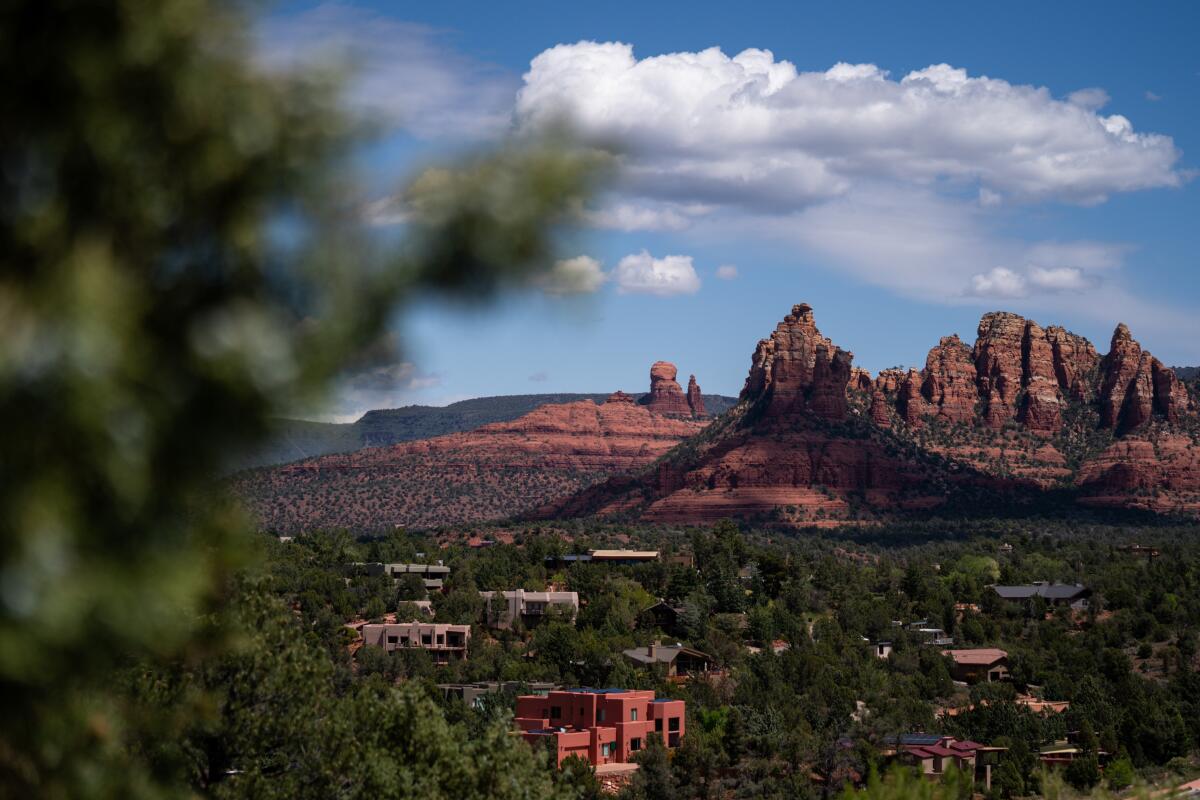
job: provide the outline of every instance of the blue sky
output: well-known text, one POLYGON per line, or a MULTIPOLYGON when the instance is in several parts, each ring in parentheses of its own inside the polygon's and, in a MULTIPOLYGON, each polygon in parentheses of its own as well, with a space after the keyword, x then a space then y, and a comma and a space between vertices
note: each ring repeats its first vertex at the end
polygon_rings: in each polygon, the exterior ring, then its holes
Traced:
POLYGON ((586 224, 557 283, 506 296, 489 309, 419 305, 396 323, 406 349, 403 364, 343 390, 326 414, 347 419, 370 407, 449 401, 488 394, 645 389, 652 361, 671 360, 709 392, 738 393, 754 346, 797 301, 813 304, 820 329, 872 371, 899 364, 919 366, 939 336, 955 332, 971 342, 981 313, 1003 308, 1086 334, 1103 353, 1116 322, 1126 321, 1142 344, 1170 364, 1200 364, 1199 190, 1192 175, 1200 164, 1200 5, 1193 3, 916 4, 874 3, 566 3, 529 1, 517 3, 283 3, 262 24, 262 44, 271 55, 298 61, 348 50, 360 65, 353 101, 387 123, 386 135, 362 156, 373 194, 382 201, 421 165, 566 113, 584 137, 619 137, 626 143, 626 168, 615 190, 582 213, 586 224))

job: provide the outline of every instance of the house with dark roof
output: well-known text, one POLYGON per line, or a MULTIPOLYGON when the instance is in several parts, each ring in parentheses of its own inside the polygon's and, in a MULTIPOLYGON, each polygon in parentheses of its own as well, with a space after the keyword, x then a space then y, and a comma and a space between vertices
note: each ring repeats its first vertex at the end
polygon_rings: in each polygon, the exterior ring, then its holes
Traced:
POLYGON ((682 617, 685 610, 683 606, 670 604, 663 600, 641 611, 641 616, 652 618, 654 626, 668 635, 679 637, 683 636, 682 617))
POLYGON ((951 674, 954 680, 970 684, 1006 680, 1009 676, 1007 651, 996 648, 976 648, 970 649, 942 650, 942 655, 952 658, 951 674))
POLYGON ((663 645, 658 641, 647 646, 623 650, 624 657, 635 666, 660 670, 668 678, 685 678, 691 676, 704 675, 712 672, 714 661, 712 657, 702 652, 681 644, 671 645, 663 645))
POLYGON ((990 587, 1003 601, 1018 603, 1028 603, 1037 598, 1041 598, 1051 605, 1068 606, 1077 610, 1086 610, 1092 593, 1090 589, 1080 584, 1064 584, 1040 582, 1027 585, 994 585, 990 587))

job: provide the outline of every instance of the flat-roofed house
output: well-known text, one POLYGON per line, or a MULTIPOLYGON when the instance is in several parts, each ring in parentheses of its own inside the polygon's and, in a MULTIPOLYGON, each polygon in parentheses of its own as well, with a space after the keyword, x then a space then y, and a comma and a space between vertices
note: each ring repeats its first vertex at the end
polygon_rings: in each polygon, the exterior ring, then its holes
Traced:
POLYGON ((996 585, 989 587, 1002 599, 1009 602, 1028 603, 1035 598, 1041 598, 1051 605, 1068 606, 1077 610, 1086 610, 1092 593, 1089 588, 1078 584, 1063 584, 1039 582, 1028 585, 996 585))
POLYGON ((657 733, 668 748, 677 748, 685 731, 685 703, 681 700, 656 699, 652 691, 576 688, 539 695, 522 696, 517 699, 515 720, 525 740, 536 746, 552 743, 558 764, 573 754, 585 758, 595 767, 628 762, 631 756, 645 747, 650 733, 657 733))
POLYGON ((669 678, 682 678, 707 674, 712 671, 714 661, 712 657, 702 652, 680 644, 666 645, 656 642, 647 646, 623 650, 623 656, 635 666, 652 668, 659 670, 669 678))
POLYGON ((629 565, 652 562, 658 560, 660 551, 654 550, 646 551, 617 549, 619 550, 594 549, 589 551, 590 560, 594 562, 629 565))
POLYGON ((397 581, 404 575, 413 574, 420 576, 427 590, 432 591, 440 591, 443 587, 445 578, 450 575, 450 567, 440 564, 386 563, 373 562, 363 563, 359 562, 351 565, 365 570, 367 575, 388 575, 397 581))
POLYGON ((481 591, 480 595, 485 601, 484 615, 489 625, 499 629, 509 629, 518 619, 527 628, 537 625, 554 609, 558 609, 563 617, 573 622, 579 610, 579 600, 578 593, 573 591, 545 591, 537 592, 518 589, 510 591, 481 591))
POLYGON ((1005 680, 1009 677, 1007 651, 996 648, 943 650, 942 655, 950 657, 953 662, 951 672, 953 679, 970 684, 1005 680))
POLYGON ((436 664, 448 664, 452 659, 465 658, 470 638, 470 626, 413 621, 404 623, 372 623, 361 626, 364 645, 381 647, 388 652, 407 648, 422 649, 428 652, 436 664))

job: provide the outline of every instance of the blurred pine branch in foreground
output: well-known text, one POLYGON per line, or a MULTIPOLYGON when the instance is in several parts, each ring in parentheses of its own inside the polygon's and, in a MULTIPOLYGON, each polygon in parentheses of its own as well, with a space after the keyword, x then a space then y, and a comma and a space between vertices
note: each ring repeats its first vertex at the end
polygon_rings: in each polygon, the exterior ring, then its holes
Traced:
POLYGON ((220 462, 268 434, 271 419, 320 394, 337 371, 375 343, 400 300, 425 289, 482 297, 549 264, 564 216, 600 177, 605 158, 556 140, 510 145, 466 164, 426 172, 403 195, 411 219, 404 242, 386 244, 366 232, 349 160, 365 129, 340 110, 336 81, 323 74, 266 73, 251 58, 248 8, 219 0, 7 0, 0 4, 0 62, 7 81, 0 100, 0 657, 0 797, 315 796, 532 796, 554 790, 544 770, 532 775, 533 757, 500 732, 466 745, 415 696, 366 683, 352 690, 336 685, 325 653, 306 645, 290 614, 255 592, 244 518, 211 494, 210 480, 220 462))

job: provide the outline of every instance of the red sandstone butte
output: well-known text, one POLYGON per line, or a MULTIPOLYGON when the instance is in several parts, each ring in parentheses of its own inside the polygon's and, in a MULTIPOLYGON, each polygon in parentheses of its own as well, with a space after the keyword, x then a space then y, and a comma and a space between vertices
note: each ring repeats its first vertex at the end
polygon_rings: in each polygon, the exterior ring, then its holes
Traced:
POLYGON ((930 349, 920 386, 923 398, 928 402, 933 413, 949 422, 963 422, 975 419, 975 405, 978 398, 976 387, 976 375, 971 349, 955 335, 941 338, 937 347, 930 349))
POLYGON ((652 365, 650 373, 651 384, 649 393, 642 401, 646 408, 657 414, 680 416, 692 416, 692 409, 689 405, 688 400, 676 379, 677 369, 673 363, 659 360, 652 365))
POLYGON ((702 417, 707 416, 702 394, 699 386, 694 375, 690 375, 686 396, 688 405, 693 416, 698 417, 702 417))
POLYGON ((753 402, 765 399, 767 416, 783 416, 808 412, 825 419, 836 420, 844 418, 846 413, 846 387, 850 379, 852 354, 836 347, 816 329, 811 307, 807 304, 797 304, 778 326, 771 337, 760 341, 752 358, 751 368, 741 395, 741 400, 753 402))

